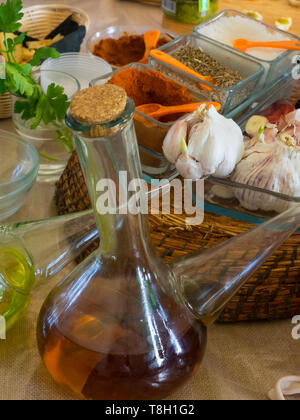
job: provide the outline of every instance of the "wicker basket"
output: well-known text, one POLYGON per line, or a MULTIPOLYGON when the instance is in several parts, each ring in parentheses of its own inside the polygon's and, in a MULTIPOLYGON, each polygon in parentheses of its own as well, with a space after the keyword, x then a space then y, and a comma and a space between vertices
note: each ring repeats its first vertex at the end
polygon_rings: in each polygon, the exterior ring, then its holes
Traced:
MULTIPOLYGON (((23 9, 24 16, 22 19, 22 31, 27 31, 29 36, 39 39, 43 39, 54 29, 69 16, 73 13, 73 20, 80 25, 86 26, 87 30, 89 28, 90 22, 88 15, 83 10, 66 5, 60 5, 55 4, 51 5, 38 5, 23 9)), ((12 100, 10 92, 0 96, 0 119, 10 118, 12 115, 12 100)))
POLYGON ((54 29, 69 16, 73 14, 73 20, 80 25, 86 26, 87 30, 88 30, 90 23, 89 17, 83 10, 66 5, 53 4, 51 5, 39 5, 26 8, 23 10, 24 16, 22 20, 22 31, 28 31, 28 35, 38 39, 43 39, 54 29))
MULTIPOLYGON (((270 320, 288 318, 300 314, 300 255, 297 250, 300 240, 300 233, 293 236, 266 262, 229 303, 220 318, 219 322, 228 322, 270 320)), ((199 226, 186 227, 185 215, 149 215, 152 239, 159 256, 168 264, 175 258, 199 251, 199 248, 210 248, 252 227, 250 224, 225 217, 206 213, 204 223, 199 226)), ((91 208, 91 203, 76 151, 74 152, 57 186, 56 193, 56 206, 59 214, 66 214, 91 208)), ((92 247, 80 258, 84 259, 99 245, 95 242, 92 247)))

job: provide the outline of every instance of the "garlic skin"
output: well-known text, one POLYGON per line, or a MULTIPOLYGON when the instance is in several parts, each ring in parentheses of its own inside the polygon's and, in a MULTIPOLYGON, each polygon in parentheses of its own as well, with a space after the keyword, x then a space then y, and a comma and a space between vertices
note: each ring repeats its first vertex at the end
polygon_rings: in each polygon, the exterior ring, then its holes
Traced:
MULTIPOLYGON (((234 182, 248 185, 294 197, 300 197, 300 138, 298 138, 300 123, 300 112, 294 112, 284 117, 278 126, 283 131, 273 128, 269 128, 269 130, 275 130, 271 134, 269 142, 261 142, 254 138, 249 143, 242 160, 238 164, 230 179, 234 182)), ((254 191, 246 188, 233 188, 234 194, 244 208, 254 211, 260 210, 282 212, 295 205, 295 203, 282 200, 266 193, 254 191)))
POLYGON ((182 153, 181 146, 181 139, 187 137, 188 125, 186 120, 180 120, 171 127, 164 141, 163 147, 163 151, 165 156, 170 163, 175 164, 179 157, 182 153))
POLYGON ((238 125, 232 120, 227 119, 217 112, 215 108, 211 105, 208 110, 206 105, 202 105, 195 113, 174 124, 165 138, 163 146, 163 150, 166 157, 171 163, 175 164, 179 174, 188 179, 197 180, 213 175, 221 177, 227 177, 232 173, 236 165, 242 157, 244 152, 243 134, 238 125), (183 138, 186 144, 186 148, 182 147, 183 138))

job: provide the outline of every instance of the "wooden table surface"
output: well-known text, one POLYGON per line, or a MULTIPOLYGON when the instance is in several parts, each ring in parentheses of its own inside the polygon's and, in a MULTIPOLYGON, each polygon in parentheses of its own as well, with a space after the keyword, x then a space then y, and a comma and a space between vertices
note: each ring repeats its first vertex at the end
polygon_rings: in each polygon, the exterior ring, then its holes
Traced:
POLYGON ((277 19, 283 17, 293 17, 293 25, 290 31, 291 32, 299 36, 300 36, 300 7, 291 6, 288 0, 257 0, 253 1, 247 0, 220 0, 220 10, 227 9, 235 9, 240 11, 247 10, 253 10, 257 11, 262 14, 264 18, 264 22, 269 24, 274 25, 277 19))

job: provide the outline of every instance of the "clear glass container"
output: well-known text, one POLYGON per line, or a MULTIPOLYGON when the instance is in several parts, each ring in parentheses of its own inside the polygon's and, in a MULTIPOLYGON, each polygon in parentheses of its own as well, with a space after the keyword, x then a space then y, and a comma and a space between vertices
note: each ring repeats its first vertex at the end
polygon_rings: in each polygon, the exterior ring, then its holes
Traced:
POLYGON ((190 46, 196 48, 200 48, 224 65, 240 73, 245 78, 232 88, 222 88, 205 81, 203 83, 211 89, 211 91, 203 90, 199 84, 199 79, 181 70, 175 68, 158 60, 151 58, 151 64, 165 75, 185 86, 196 95, 202 98, 201 100, 214 101, 221 103, 222 107, 222 113, 225 115, 249 99, 255 94, 264 71, 262 66, 250 57, 246 57, 242 54, 205 37, 193 35, 185 35, 160 48, 160 50, 172 56, 178 49, 184 46, 190 46))
MULTIPOLYGON (((17 96, 13 96, 12 105, 13 106, 12 119, 16 132, 25 140, 34 146, 38 151, 40 159, 40 167, 38 177, 39 181, 44 182, 51 182, 58 180, 66 165, 72 151, 70 147, 66 147, 58 140, 61 138, 66 141, 72 147, 72 138, 70 130, 66 126, 64 122, 53 123, 46 125, 42 123, 35 130, 31 129, 32 121, 26 121, 21 118, 21 114, 17 114, 14 110, 15 102, 25 100, 17 96)), ((35 77, 39 80, 45 92, 49 84, 54 83, 63 86, 69 99, 80 90, 80 84, 75 78, 68 74, 63 72, 51 70, 44 70, 37 73, 35 77)))
POLYGON ((242 112, 237 108, 238 113, 233 117, 242 130, 244 130, 247 122, 251 116, 261 114, 274 103, 279 100, 288 100, 291 98, 292 94, 298 83, 298 81, 293 78, 291 74, 284 75, 269 87, 262 90, 259 95, 254 98, 254 102, 247 108, 242 110, 242 112))
MULTIPOLYGON (((128 100, 126 110, 117 120, 95 127, 85 127, 68 117, 69 125, 73 127, 76 146, 88 186, 101 239, 99 250, 86 260, 62 283, 50 294, 41 311, 38 329, 38 344, 45 365, 58 383, 67 386, 80 396, 89 399, 156 399, 166 395, 190 377, 202 359, 206 341, 206 329, 201 323, 191 319, 181 306, 168 282, 171 273, 155 256, 151 243, 147 215, 126 210, 134 196, 128 185, 141 177, 141 169, 133 122, 134 106, 132 101, 128 100), (110 203, 116 211, 106 212, 104 201, 101 205, 101 180, 113 182, 119 192, 116 203, 113 198, 110 203), (126 182, 119 174, 126 173, 126 182), (97 132, 105 137, 94 137, 97 132)), ((145 205, 142 194, 140 204, 145 205)))
POLYGON ((259 224, 279 214, 288 209, 299 206, 300 202, 300 197, 295 197, 283 194, 277 193, 261 188, 252 187, 244 184, 240 184, 233 182, 228 179, 224 179, 211 177, 205 183, 205 198, 204 209, 208 212, 253 224, 259 224), (252 204, 255 203, 256 199, 261 200, 262 198, 268 202, 271 202, 273 207, 278 210, 266 211, 260 209, 254 210, 250 210, 242 206, 237 197, 246 197, 252 204))
POLYGON ((278 100, 282 99, 289 100, 293 92, 297 85, 298 81, 293 78, 291 74, 283 74, 279 79, 275 81, 270 85, 257 92, 252 98, 236 108, 231 112, 226 115, 227 118, 231 118, 235 120, 239 126, 243 129, 245 128, 245 124, 252 115, 256 115, 260 113, 263 107, 267 108, 273 103, 278 100))
POLYGON ((0 221, 4 220, 18 211, 23 205, 36 180, 39 168, 39 158, 35 148, 21 139, 16 134, 2 130, 0 130, 0 216, 0 221))
POLYGON ((30 303, 35 288, 43 284, 67 266, 98 238, 98 232, 96 228, 93 212, 85 212, 38 221, 0 225, 0 316, 4 318, 6 330, 10 329, 23 315, 30 303))
MULTIPOLYGON (((262 188, 255 188, 246 184, 233 182, 229 179, 219 179, 212 177, 205 183, 205 199, 207 212, 208 211, 252 223, 260 223, 269 218, 293 206, 299 205, 300 201, 300 197, 278 193, 262 188), (245 200, 253 205, 256 201, 260 202, 262 198, 267 202, 270 202, 274 210, 270 211, 264 211, 258 208, 251 211, 243 206, 240 200, 245 200)), ((268 108, 278 100, 289 100, 294 87, 298 83, 290 76, 282 76, 279 82, 275 83, 273 87, 268 94, 264 94, 251 106, 235 120, 244 131, 247 122, 252 115, 263 115, 268 108)))
MULTIPOLYGON (((244 26, 239 25, 237 35, 232 38, 244 38, 255 41, 264 41, 260 37, 250 38, 251 34, 247 28, 247 23, 257 26, 257 33, 259 34, 261 30, 265 28, 267 32, 273 35, 270 40, 295 40, 299 41, 299 37, 290 33, 280 30, 274 26, 258 21, 246 15, 235 10, 224 10, 210 20, 194 28, 195 35, 207 36, 205 32, 210 25, 218 24, 218 30, 215 31, 214 40, 223 46, 225 45, 233 51, 238 51, 231 46, 229 46, 223 42, 223 37, 221 28, 220 28, 222 20, 229 18, 243 18, 245 22, 244 26)), ((257 49, 251 53, 251 50, 242 54, 246 57, 251 58, 263 65, 264 71, 264 75, 260 82, 260 87, 265 87, 280 78, 284 74, 289 73, 294 66, 293 59, 295 55, 295 51, 283 51, 271 49, 274 52, 279 51, 279 55, 275 58, 265 59, 257 58, 257 49)))
MULTIPOLYGON (((177 174, 175 167, 167 161, 163 154, 162 149, 163 142, 166 135, 173 123, 164 123, 150 117, 136 109, 136 114, 134 118, 135 131, 137 136, 144 179, 150 182, 153 179, 173 179, 177 174)), ((91 86, 105 83, 124 69, 116 69, 115 71, 109 74, 91 81, 91 86)), ((139 70, 156 69, 152 66, 138 63, 134 63, 125 68, 133 68, 139 70)), ((201 101, 200 96, 195 96, 194 92, 190 92, 196 102, 201 101)))
POLYGON ((162 0, 162 7, 164 12, 166 16, 171 18, 177 21, 189 24, 198 24, 210 18, 216 14, 218 10, 218 0, 162 0))
MULTIPOLYGON (((86 49, 90 55, 94 55, 93 53, 95 45, 104 39, 111 38, 116 40, 120 38, 125 34, 130 36, 131 35, 143 35, 147 32, 153 30, 159 30, 161 33, 161 37, 168 39, 170 41, 174 39, 176 35, 159 27, 154 26, 138 26, 121 25, 117 26, 111 26, 98 31, 89 38, 86 43, 86 49)), ((111 66, 115 69, 119 67, 116 66, 111 66)))

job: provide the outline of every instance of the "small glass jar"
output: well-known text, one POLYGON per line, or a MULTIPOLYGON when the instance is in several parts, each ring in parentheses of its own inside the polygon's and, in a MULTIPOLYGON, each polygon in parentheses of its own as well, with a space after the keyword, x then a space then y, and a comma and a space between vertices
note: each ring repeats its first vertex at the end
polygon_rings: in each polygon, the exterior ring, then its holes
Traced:
MULTIPOLYGON (((39 153, 40 161, 40 168, 38 178, 39 182, 52 182, 58 180, 61 174, 65 168, 72 151, 72 137, 70 129, 66 126, 64 121, 59 121, 46 125, 42 121, 36 129, 31 129, 33 120, 26 121, 22 119, 21 114, 15 113, 15 102, 22 101, 25 99, 12 95, 12 119, 16 132, 24 139, 35 147, 39 153)), ((72 76, 63 72, 48 70, 42 70, 35 75, 35 77, 41 85, 45 93, 49 85, 53 83, 64 87, 67 96, 69 100, 80 90, 80 83, 72 76)))
POLYGON ((218 9, 218 0, 162 0, 162 7, 164 12, 168 17, 183 23, 194 24, 198 24, 213 17, 217 13, 218 9))

